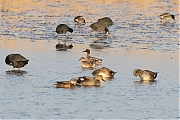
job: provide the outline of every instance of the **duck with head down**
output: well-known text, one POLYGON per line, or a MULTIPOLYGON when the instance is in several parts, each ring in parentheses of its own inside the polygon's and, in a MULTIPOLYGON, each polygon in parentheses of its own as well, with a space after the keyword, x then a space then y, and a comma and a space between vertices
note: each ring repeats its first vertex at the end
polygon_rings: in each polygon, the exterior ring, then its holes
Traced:
POLYGON ((97 69, 92 72, 93 75, 96 76, 100 75, 104 78, 102 79, 106 79, 109 80, 106 78, 110 78, 109 79, 114 77, 114 75, 118 72, 115 72, 109 69, 110 68, 103 67, 98 69, 97 69))
POLYGON ((139 76, 142 82, 143 81, 155 81, 155 80, 157 76, 157 72, 153 72, 149 70, 147 70, 135 69, 133 72, 134 76, 139 76))
POLYGON ((102 76, 100 75, 99 75, 94 78, 88 76, 80 77, 79 78, 77 81, 77 85, 82 86, 100 86, 100 81, 104 81, 102 76))
POLYGON ((18 70, 23 67, 27 64, 28 64, 29 60, 27 59, 23 56, 19 54, 11 54, 7 55, 5 59, 5 63, 8 65, 13 66, 13 68, 18 68, 18 70))

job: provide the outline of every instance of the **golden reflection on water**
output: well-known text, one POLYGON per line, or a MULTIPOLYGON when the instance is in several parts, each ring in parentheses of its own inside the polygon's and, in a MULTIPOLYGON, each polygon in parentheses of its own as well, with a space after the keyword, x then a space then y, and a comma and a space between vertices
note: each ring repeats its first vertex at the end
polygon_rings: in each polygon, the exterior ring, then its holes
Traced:
MULTIPOLYGON (((54 4, 62 4, 62 6, 57 8, 53 8, 57 11, 60 12, 64 11, 63 12, 67 11, 67 9, 72 8, 75 10, 92 10, 92 12, 95 11, 97 12, 98 7, 93 7, 96 5, 103 5, 116 6, 116 3, 121 2, 123 3, 124 1, 122 0, 95 0, 78 2, 73 0, 52 0, 42 1, 34 0, 36 1, 28 0, 0 0, 1 5, 1 9, 7 10, 7 9, 11 11, 18 12, 22 12, 28 10, 34 9, 36 8, 40 9, 40 8, 45 10, 46 11, 51 9, 53 9, 47 6, 49 5, 54 4)), ((133 9, 131 10, 139 9, 139 8, 148 10, 151 5, 155 5, 158 6, 158 2, 153 0, 130 0, 126 1, 130 6, 126 9, 133 9)), ((173 3, 177 3, 178 5, 178 1, 176 0, 171 0, 172 2, 173 3)), ((159 0, 159 2, 162 2, 164 0, 159 0)), ((118 6, 116 7, 121 7, 117 4, 118 6)), ((163 4, 167 6, 169 5, 163 4)), ((51 11, 50 13, 52 13, 51 11)))

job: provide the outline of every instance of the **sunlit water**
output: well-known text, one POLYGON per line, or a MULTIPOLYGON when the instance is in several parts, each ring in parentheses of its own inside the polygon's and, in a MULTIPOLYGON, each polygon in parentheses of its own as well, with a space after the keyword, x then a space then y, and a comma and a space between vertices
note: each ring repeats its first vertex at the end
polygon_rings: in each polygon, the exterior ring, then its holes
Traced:
POLYGON ((1 67, 0 72, 0 118, 5 119, 15 118, 18 119, 59 119, 85 118, 118 119, 124 119, 128 118, 135 119, 178 119, 179 113, 179 22, 178 6, 179 4, 176 0, 168 1, 142 1, 138 0, 122 1, 108 0, 110 1, 81 1, 77 0, 61 1, 43 1, 39 0, 35 1, 4 1, 0 1, 1 6, 0 43, 0 63, 1 67), (92 55, 103 59, 102 65, 95 67, 95 69, 104 66, 109 68, 117 72, 114 78, 106 82, 102 82, 100 87, 77 87, 74 89, 55 89, 52 84, 58 81, 70 80, 72 77, 76 78, 82 76, 92 76, 92 70, 82 70, 78 60, 81 56, 85 56, 85 52, 81 52, 89 47, 92 55), (21 69, 28 73, 19 76, 6 74, 7 71, 13 68, 5 64, 4 59, 9 53, 20 53, 30 60, 28 65, 21 69), (55 31, 56 26, 61 23, 65 23, 74 29, 74 35, 68 34, 67 44, 72 43, 74 47, 66 51, 56 51, 55 46, 57 42, 57 35, 55 31), (113 26, 109 27, 110 33, 109 37, 97 37, 97 33, 93 32, 91 37, 89 25, 104 16, 109 16, 114 22, 113 26), (134 76, 132 73, 135 68, 147 69, 158 72, 157 83, 145 83, 141 84, 137 82, 139 78, 134 76), (169 12, 175 15, 177 21, 166 21, 160 20, 158 15, 165 12, 169 12), (83 15, 86 20, 86 25, 82 26, 75 25, 73 18, 78 15, 83 15), (93 43, 95 40, 103 41, 103 43, 93 43), (92 43, 97 46, 90 46, 92 43))

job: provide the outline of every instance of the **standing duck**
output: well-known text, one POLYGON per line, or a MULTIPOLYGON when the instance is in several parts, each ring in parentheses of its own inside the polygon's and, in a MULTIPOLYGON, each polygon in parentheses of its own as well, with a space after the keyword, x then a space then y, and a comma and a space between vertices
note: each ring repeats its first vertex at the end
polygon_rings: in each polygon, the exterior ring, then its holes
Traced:
POLYGON ((60 24, 56 27, 56 31, 58 34, 58 39, 60 39, 60 34, 65 34, 65 37, 67 32, 67 31, 71 33, 73 33, 73 29, 69 27, 65 24, 60 24))
POLYGON ((111 26, 113 23, 113 21, 108 17, 104 17, 99 19, 98 18, 98 22, 102 23, 105 27, 111 26))
POLYGON ((90 50, 88 49, 87 49, 82 52, 86 52, 87 53, 86 58, 87 61, 93 62, 97 65, 99 65, 102 61, 103 60, 98 58, 92 57, 90 55, 90 50))
POLYGON ((52 85, 55 86, 57 88, 70 88, 74 89, 76 84, 77 83, 75 78, 73 78, 69 81, 63 81, 57 82, 54 84, 52 85))
POLYGON ((100 75, 99 75, 94 78, 88 76, 80 77, 79 78, 77 81, 77 85, 82 86, 100 86, 100 81, 102 80, 103 82, 103 77, 100 75))
POLYGON ((109 31, 109 30, 106 25, 103 24, 103 22, 94 22, 96 23, 92 23, 90 26, 92 29, 98 32, 102 32, 101 31, 105 33, 105 35, 108 35, 109 31))
POLYGON ((175 16, 168 13, 164 13, 160 15, 160 18, 164 20, 173 20, 171 19, 175 20, 175 16))
POLYGON ((84 20, 83 16, 76 16, 74 19, 74 21, 78 23, 79 24, 85 24, 85 18, 84 20))
POLYGON ((114 76, 117 72, 115 72, 109 69, 110 68, 103 67, 98 69, 97 69, 92 72, 93 75, 96 76, 100 75, 104 78, 102 79, 109 78, 113 78, 114 76))
POLYGON ((90 62, 88 61, 83 57, 81 57, 78 61, 82 60, 81 61, 81 66, 84 68, 92 68, 96 65, 95 64, 94 62, 90 62))
POLYGON ((135 69, 133 72, 134 76, 139 76, 142 82, 143 81, 155 81, 155 80, 157 76, 157 72, 153 72, 149 70, 147 70, 135 69))
POLYGON ((10 54, 8 55, 7 55, 5 59, 5 63, 8 65, 13 66, 13 68, 18 68, 19 71, 20 69, 20 68, 24 67, 27 63, 28 65, 28 61, 30 61, 21 55, 19 54, 10 54))

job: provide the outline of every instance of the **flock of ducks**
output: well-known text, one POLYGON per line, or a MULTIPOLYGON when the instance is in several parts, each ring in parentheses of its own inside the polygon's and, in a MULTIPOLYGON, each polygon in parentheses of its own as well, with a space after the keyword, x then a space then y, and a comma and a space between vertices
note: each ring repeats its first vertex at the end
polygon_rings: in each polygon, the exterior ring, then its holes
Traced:
MULTIPOLYGON (((114 75, 118 72, 115 72, 110 69, 105 67, 100 67, 102 68, 97 69, 92 72, 93 77, 88 76, 80 77, 77 79, 73 78, 69 81, 61 81, 57 82, 54 84, 53 85, 58 88, 74 88, 77 86, 100 86, 101 81, 105 81, 110 79, 114 77, 114 75)), ((20 68, 24 67, 30 61, 23 56, 19 54, 8 54, 5 59, 5 63, 8 65, 13 66, 14 69, 17 68, 19 69, 17 70, 12 70, 11 72, 21 73, 21 72, 20 68)), ((89 26, 94 30, 98 32, 102 32, 102 31, 106 34, 104 35, 108 35, 110 29, 106 28, 110 26, 114 23, 113 22, 110 18, 106 17, 102 18, 97 20, 99 21, 93 23, 89 26)), ((96 66, 101 64, 102 63, 102 59, 90 56, 90 51, 89 49, 85 49, 87 50, 82 51, 87 53, 85 57, 82 57, 78 60, 81 61, 81 66, 84 68, 93 68, 96 66)), ((73 47, 71 43, 71 45, 66 45, 66 41, 64 44, 60 44, 59 38, 60 36, 60 34, 64 34, 67 38, 66 33, 68 32, 73 33, 73 29, 69 27, 65 24, 61 24, 57 26, 56 31, 58 34, 58 44, 56 45, 56 49, 60 49, 61 48, 66 49, 70 49, 73 47)), ((134 76, 139 76, 141 80, 141 81, 145 81, 154 82, 157 76, 157 72, 155 72, 148 70, 135 69, 133 72, 134 76)), ((164 13, 160 15, 160 18, 164 20, 175 20, 175 16, 168 13, 164 13)), ((82 17, 84 16, 78 16, 74 18, 74 21, 78 23, 79 24, 85 24, 85 19, 82 17)))

